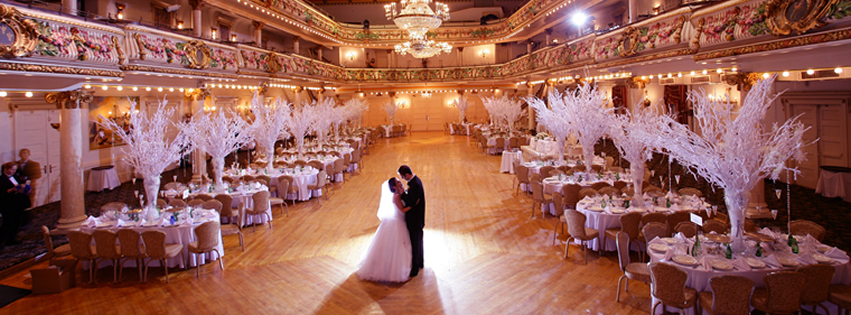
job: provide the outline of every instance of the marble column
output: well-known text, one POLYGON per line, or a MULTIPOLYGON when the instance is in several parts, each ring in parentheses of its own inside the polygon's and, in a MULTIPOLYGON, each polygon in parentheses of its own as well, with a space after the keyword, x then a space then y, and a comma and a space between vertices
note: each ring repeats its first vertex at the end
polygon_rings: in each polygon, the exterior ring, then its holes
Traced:
POLYGON ((294 95, 294 101, 296 106, 301 106, 301 91, 303 91, 303 87, 299 86, 293 89, 294 95))
POLYGON ((62 12, 67 14, 76 15, 78 5, 78 1, 76 0, 62 0, 61 2, 62 8, 62 12))
POLYGON ((262 28, 265 24, 263 22, 253 21, 252 24, 254 27, 254 36, 255 46, 263 48, 262 47, 262 28))
POLYGON ((299 55, 300 49, 300 37, 296 36, 295 38, 294 36, 293 49, 293 54, 299 55))
POLYGON ((628 3, 628 25, 637 21, 637 7, 636 9, 637 4, 637 0, 629 0, 628 3))
MULTIPOLYGON (((207 153, 200 149, 195 149, 192 154, 193 174, 191 181, 196 182, 201 182, 206 176, 207 172, 206 157, 207 153)), ((190 109, 193 115, 204 110, 204 103, 206 98, 210 95, 210 91, 205 89, 197 89, 194 94, 190 95, 190 109)))
POLYGON ((319 61, 323 61, 323 46, 318 46, 317 51, 317 60, 319 61))
POLYGON ((85 190, 82 163, 83 128, 80 108, 86 103, 92 102, 92 94, 77 90, 70 91, 50 93, 45 96, 47 103, 56 104, 60 112, 60 154, 61 198, 60 202, 61 212, 57 228, 60 233, 79 229, 80 225, 86 220, 84 197, 85 190))
POLYGON ((531 54, 532 50, 532 43, 534 43, 530 40, 527 40, 526 43, 527 50, 527 54, 531 54))
POLYGON ((201 38, 202 34, 202 18, 201 9, 206 2, 203 0, 190 0, 189 3, 193 8, 192 13, 192 30, 193 36, 201 38))
POLYGON ((464 65, 463 50, 465 48, 461 47, 458 47, 456 52, 456 56, 457 66, 461 67, 462 66, 464 65))
POLYGON ((552 29, 546 29, 545 32, 545 45, 543 46, 548 46, 552 44, 551 36, 553 31, 552 29))

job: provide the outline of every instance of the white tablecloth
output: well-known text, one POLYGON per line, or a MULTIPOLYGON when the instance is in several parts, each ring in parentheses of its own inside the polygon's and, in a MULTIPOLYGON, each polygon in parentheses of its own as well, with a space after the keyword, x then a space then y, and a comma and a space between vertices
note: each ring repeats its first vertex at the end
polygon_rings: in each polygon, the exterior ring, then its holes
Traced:
POLYGON ((513 174, 515 173, 514 169, 514 165, 515 161, 520 162, 518 163, 523 163, 523 156, 521 151, 511 152, 513 151, 504 151, 502 155, 502 159, 501 163, 500 172, 513 174))
POLYGON ((820 171, 819 177, 816 189, 816 193, 820 194, 825 197, 831 198, 836 197, 842 197, 843 200, 847 202, 851 202, 851 184, 845 184, 847 183, 851 183, 851 172, 840 172, 832 170, 825 170, 823 167, 820 171))
POLYGON ((117 175, 116 171, 114 167, 112 167, 105 169, 91 169, 88 178, 87 191, 102 191, 106 189, 111 190, 121 185, 121 183, 117 175))
MULTIPOLYGON (((510 142, 508 138, 504 138, 504 143, 503 148, 489 148, 487 153, 490 154, 496 154, 503 151, 508 150, 510 146, 510 142)), ((497 142, 497 138, 495 137, 493 138, 488 138, 487 143, 488 146, 495 146, 497 142)))
MULTIPOLYGON (((220 258, 214 252, 203 255, 199 255, 197 262, 194 256, 188 252, 188 244, 196 240, 194 232, 194 228, 198 227, 201 224, 199 223, 188 226, 183 226, 179 225, 164 227, 128 227, 141 233, 145 231, 154 230, 162 231, 166 233, 166 244, 181 244, 184 246, 183 251, 184 256, 188 260, 190 268, 200 264, 205 264, 205 259, 215 260, 220 258)), ((167 261, 169 267, 185 267, 185 262, 180 259, 180 254, 175 257, 167 261)), ((220 253, 224 256, 224 251, 222 237, 219 230, 219 240, 217 248, 220 253)), ((91 233, 96 229, 94 228, 82 226, 80 231, 91 233)), ((111 262, 107 264, 101 262, 98 267, 111 266, 111 262)), ((150 266, 160 266, 159 261, 153 261, 150 266)), ((121 228, 112 227, 106 229, 116 232, 121 228)), ((135 267, 135 260, 130 260, 130 267, 135 267)), ((88 270, 88 264, 84 262, 83 268, 88 270)))

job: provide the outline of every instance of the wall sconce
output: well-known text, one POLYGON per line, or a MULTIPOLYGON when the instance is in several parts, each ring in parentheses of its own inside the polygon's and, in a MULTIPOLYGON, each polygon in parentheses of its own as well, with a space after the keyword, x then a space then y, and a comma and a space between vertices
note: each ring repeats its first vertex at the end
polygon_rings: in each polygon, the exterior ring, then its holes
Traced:
POLYGON ((178 30, 182 30, 184 28, 184 24, 183 20, 177 20, 177 28, 178 30))
POLYGON ((217 28, 213 27, 211 29, 211 37, 214 41, 217 37, 217 28))
POLYGON ((354 51, 350 51, 346 53, 346 57, 351 61, 353 61, 356 56, 356 53, 354 51))
POLYGON ((237 40, 237 35, 233 34, 232 36, 231 34, 231 42, 236 42, 237 40))
POLYGON ((658 5, 653 8, 653 15, 658 15, 660 13, 661 9, 661 5, 658 5))
POLYGON ((490 53, 488 49, 483 49, 480 53, 482 57, 482 58, 486 58, 489 53, 490 53))
POLYGON ((117 12, 116 17, 118 20, 122 20, 124 18, 123 11, 126 7, 126 5, 122 4, 116 4, 117 12))
POLYGON ((644 100, 643 102, 644 106, 650 106, 651 104, 651 102, 648 95, 648 91, 646 89, 644 92, 644 100))

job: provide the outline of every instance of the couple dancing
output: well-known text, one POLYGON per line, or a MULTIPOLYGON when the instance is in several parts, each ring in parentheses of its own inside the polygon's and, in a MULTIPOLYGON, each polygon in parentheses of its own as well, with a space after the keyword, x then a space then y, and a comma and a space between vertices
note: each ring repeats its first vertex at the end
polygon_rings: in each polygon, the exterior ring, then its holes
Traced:
POLYGON ((423 266, 423 232, 425 208, 424 193, 421 180, 413 174, 409 166, 403 165, 398 168, 398 173, 408 184, 408 191, 404 189, 402 182, 394 177, 382 183, 380 203, 377 214, 381 222, 370 245, 362 258, 357 274, 362 279, 373 281, 392 282, 404 282, 417 275, 423 266))

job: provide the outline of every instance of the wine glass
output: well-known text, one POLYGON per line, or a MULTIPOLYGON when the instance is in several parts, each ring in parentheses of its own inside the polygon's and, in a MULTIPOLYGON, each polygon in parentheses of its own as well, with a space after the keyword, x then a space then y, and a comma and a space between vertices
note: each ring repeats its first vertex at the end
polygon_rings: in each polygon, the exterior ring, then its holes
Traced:
POLYGON ((139 192, 140 191, 136 190, 134 192, 136 198, 139 198, 139 192))
POLYGON ((778 199, 780 199, 782 194, 782 189, 775 189, 775 194, 778 199))
POLYGON ((778 212, 778 210, 776 209, 771 209, 770 211, 772 215, 772 217, 775 221, 776 220, 778 212))
POLYGON ((177 175, 174 175, 173 178, 173 182, 176 182, 177 180, 177 175))
POLYGON ((677 184, 679 185, 680 181, 680 175, 675 175, 674 177, 677 184))
POLYGON ((132 179, 131 177, 131 180, 133 184, 134 185, 135 185, 136 179, 134 176, 132 179))

